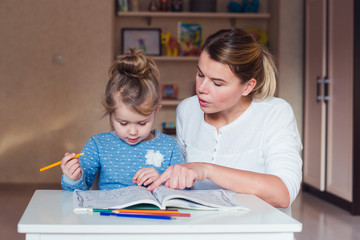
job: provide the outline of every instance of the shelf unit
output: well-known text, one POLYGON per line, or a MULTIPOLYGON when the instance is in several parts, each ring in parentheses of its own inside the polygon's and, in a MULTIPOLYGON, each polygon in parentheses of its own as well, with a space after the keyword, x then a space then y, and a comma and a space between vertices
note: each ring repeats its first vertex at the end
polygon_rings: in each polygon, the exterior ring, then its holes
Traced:
MULTIPOLYGON (((171 32, 172 37, 177 35, 177 27, 178 21, 199 22, 203 23, 203 41, 209 35, 220 29, 225 28, 241 27, 242 28, 251 27, 260 28, 268 31, 270 27, 269 23, 271 18, 271 14, 267 12, 261 13, 237 13, 215 12, 159 12, 139 11, 137 12, 117 12, 115 22, 115 55, 120 54, 121 36, 120 37, 121 28, 161 28, 163 32, 171 32)), ((179 91, 178 94, 179 99, 183 99, 194 94, 194 83, 196 72, 196 64, 199 58, 190 56, 177 56, 173 57, 165 56, 152 56, 160 69, 161 79, 161 83, 170 84, 177 83, 179 91)), ((166 121, 171 122, 175 121, 175 113, 176 107, 181 100, 164 100, 162 102, 163 108, 159 113, 155 125, 156 128, 161 129, 161 122, 166 121)))

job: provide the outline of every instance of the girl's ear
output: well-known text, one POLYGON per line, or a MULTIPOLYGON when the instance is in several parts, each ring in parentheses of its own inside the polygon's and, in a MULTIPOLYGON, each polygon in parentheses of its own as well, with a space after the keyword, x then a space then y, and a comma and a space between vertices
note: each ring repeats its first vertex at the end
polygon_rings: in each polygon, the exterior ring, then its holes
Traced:
POLYGON ((113 112, 109 113, 109 119, 110 127, 111 131, 114 131, 113 118, 113 113, 111 113, 113 112))
POLYGON ((154 110, 155 112, 155 117, 157 113, 158 113, 162 106, 162 104, 158 104, 160 105, 154 110))
POLYGON ((245 96, 249 95, 253 90, 255 87, 257 82, 256 79, 253 78, 251 79, 245 83, 245 87, 246 86, 244 91, 243 91, 242 95, 245 96))

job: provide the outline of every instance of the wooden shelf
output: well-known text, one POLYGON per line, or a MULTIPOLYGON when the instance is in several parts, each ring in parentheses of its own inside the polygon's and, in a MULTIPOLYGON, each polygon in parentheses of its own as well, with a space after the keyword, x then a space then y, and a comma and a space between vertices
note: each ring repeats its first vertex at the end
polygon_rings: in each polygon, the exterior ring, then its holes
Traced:
POLYGON ((237 13, 215 12, 158 12, 140 11, 138 12, 117 12, 117 17, 143 17, 147 20, 147 25, 150 26, 152 22, 152 17, 163 18, 208 18, 215 19, 213 18, 222 19, 229 19, 231 26, 234 27, 236 19, 270 19, 270 13, 237 13))
MULTIPOLYGON (((184 62, 188 62, 195 61, 195 62, 199 60, 199 57, 197 56, 150 56, 151 58, 157 62, 165 62, 169 61, 170 62, 178 62, 176 61, 184 62)), ((121 56, 120 54, 119 56, 121 56)))
POLYGON ((150 56, 156 61, 198 61, 199 57, 195 56, 150 56))
POLYGON ((266 19, 270 18, 270 14, 268 13, 236 13, 214 12, 156 12, 140 11, 138 12, 119 12, 116 14, 120 17, 160 17, 183 18, 241 18, 262 19, 266 19))
POLYGON ((161 104, 164 106, 176 106, 183 100, 161 100, 161 104))

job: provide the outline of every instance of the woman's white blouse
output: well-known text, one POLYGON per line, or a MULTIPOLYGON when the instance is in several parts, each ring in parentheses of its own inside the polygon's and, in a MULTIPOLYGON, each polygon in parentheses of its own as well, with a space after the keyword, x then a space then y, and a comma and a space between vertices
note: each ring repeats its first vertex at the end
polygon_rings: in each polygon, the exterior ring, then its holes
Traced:
MULTIPOLYGON (((176 119, 177 139, 181 150, 184 155, 186 162, 205 162, 212 163, 228 167, 262 173, 272 174, 277 176, 284 182, 288 189, 290 196, 290 202, 292 203, 296 197, 299 191, 302 178, 302 160, 300 156, 302 145, 292 108, 287 102, 279 98, 273 98, 262 101, 253 101, 246 111, 237 119, 233 122, 219 129, 219 131, 213 126, 204 121, 204 113, 200 108, 197 96, 193 96, 182 101, 177 108, 176 119)), ((220 187, 210 181, 206 180, 201 182, 195 182, 194 189, 211 189, 220 187)))

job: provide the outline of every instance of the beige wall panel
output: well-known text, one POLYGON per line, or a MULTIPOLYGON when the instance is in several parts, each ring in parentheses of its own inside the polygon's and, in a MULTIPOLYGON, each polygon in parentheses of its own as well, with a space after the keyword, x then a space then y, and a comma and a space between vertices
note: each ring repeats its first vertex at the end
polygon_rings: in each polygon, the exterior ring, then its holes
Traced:
POLYGON ((278 54, 277 58, 279 75, 278 82, 278 96, 289 102, 293 108, 300 134, 302 135, 303 129, 303 81, 304 77, 303 72, 303 68, 304 48, 303 43, 304 35, 303 16, 304 0, 279 0, 279 29, 278 44, 274 44, 278 46, 278 54))
POLYGON ((107 70, 113 58, 112 32, 113 12, 113 1, 76 0, 49 1, 45 0, 29 1, 21 1, 3 0, 0 4, 0 47, 1 51, 0 62, 0 110, 1 114, 0 121, 0 183, 23 183, 59 182, 61 172, 59 167, 40 173, 39 168, 43 166, 60 160, 65 151, 79 152, 88 139, 94 134, 108 129, 107 119, 100 119, 102 112, 100 103, 107 76, 107 70), (61 55, 60 64, 53 63, 54 55, 61 55))

